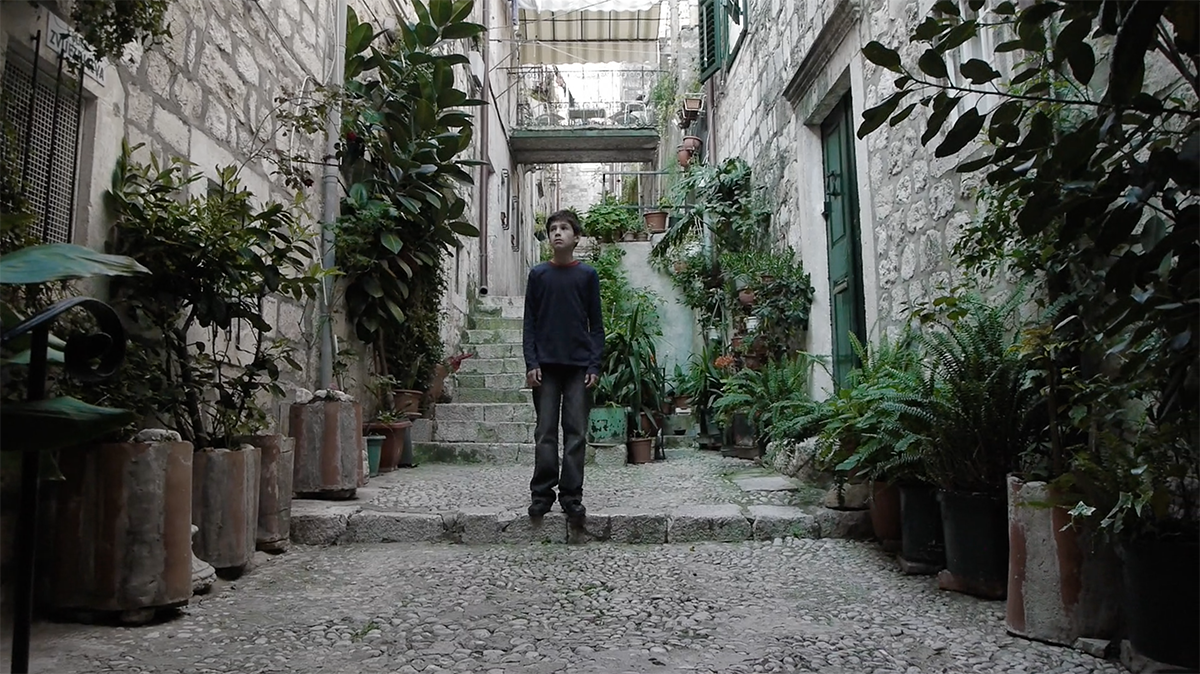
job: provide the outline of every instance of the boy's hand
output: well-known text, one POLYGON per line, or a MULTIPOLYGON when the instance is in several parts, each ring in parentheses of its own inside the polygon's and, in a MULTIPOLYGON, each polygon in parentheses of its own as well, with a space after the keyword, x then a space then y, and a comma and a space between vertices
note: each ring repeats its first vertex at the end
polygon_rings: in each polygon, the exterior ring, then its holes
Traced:
POLYGON ((536 368, 527 372, 527 385, 531 388, 537 387, 541 385, 542 377, 542 373, 540 368, 536 368))
POLYGON ((587 388, 593 388, 598 382, 598 374, 587 374, 585 377, 585 383, 587 388))

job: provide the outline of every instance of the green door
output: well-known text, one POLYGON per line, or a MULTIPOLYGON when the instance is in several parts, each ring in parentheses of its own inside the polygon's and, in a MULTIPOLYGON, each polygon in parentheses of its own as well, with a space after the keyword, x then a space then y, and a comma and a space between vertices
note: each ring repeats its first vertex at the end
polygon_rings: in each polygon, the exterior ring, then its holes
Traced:
POLYGON ((847 94, 822 124, 825 207, 824 213, 828 229, 829 253, 829 271, 833 328, 833 372, 835 380, 840 386, 857 363, 850 337, 851 333, 865 342, 865 320, 862 284, 862 267, 853 147, 853 130, 850 101, 847 94))

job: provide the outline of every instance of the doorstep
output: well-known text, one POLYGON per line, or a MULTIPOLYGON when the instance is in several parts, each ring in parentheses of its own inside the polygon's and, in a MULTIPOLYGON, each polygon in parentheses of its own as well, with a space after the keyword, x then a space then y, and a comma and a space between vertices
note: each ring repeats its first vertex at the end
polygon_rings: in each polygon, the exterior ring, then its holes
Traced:
POLYGON ((348 501, 293 499, 291 514, 291 541, 297 544, 314 545, 446 542, 454 544, 539 544, 605 542, 621 544, 644 544, 759 541, 783 538, 862 537, 856 534, 870 527, 867 511, 835 511, 818 506, 804 507, 726 504, 678 506, 669 511, 657 512, 642 509, 614 508, 590 511, 583 522, 569 522, 558 509, 535 521, 525 511, 502 508, 467 508, 446 512, 431 512, 412 509, 382 509, 369 503, 369 489, 361 488, 359 499, 348 501))

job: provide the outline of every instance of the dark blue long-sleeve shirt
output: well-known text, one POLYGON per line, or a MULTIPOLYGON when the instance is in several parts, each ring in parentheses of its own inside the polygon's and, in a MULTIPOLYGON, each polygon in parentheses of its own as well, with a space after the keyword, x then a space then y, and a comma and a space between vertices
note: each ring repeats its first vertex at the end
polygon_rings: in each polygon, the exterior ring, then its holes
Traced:
POLYGON ((602 317, 598 273, 590 266, 577 261, 569 265, 558 265, 551 262, 544 262, 530 269, 525 298, 523 345, 527 371, 540 368, 544 363, 585 367, 588 374, 599 374, 605 337, 602 317))

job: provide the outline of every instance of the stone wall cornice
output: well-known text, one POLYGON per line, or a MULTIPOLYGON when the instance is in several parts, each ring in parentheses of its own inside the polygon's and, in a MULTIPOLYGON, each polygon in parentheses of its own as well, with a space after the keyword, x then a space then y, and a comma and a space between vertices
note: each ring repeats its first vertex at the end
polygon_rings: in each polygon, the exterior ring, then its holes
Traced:
POLYGON ((796 72, 784 89, 783 96, 794 106, 798 105, 813 84, 817 80, 825 65, 858 21, 862 12, 860 0, 838 0, 810 48, 806 52, 796 72))

